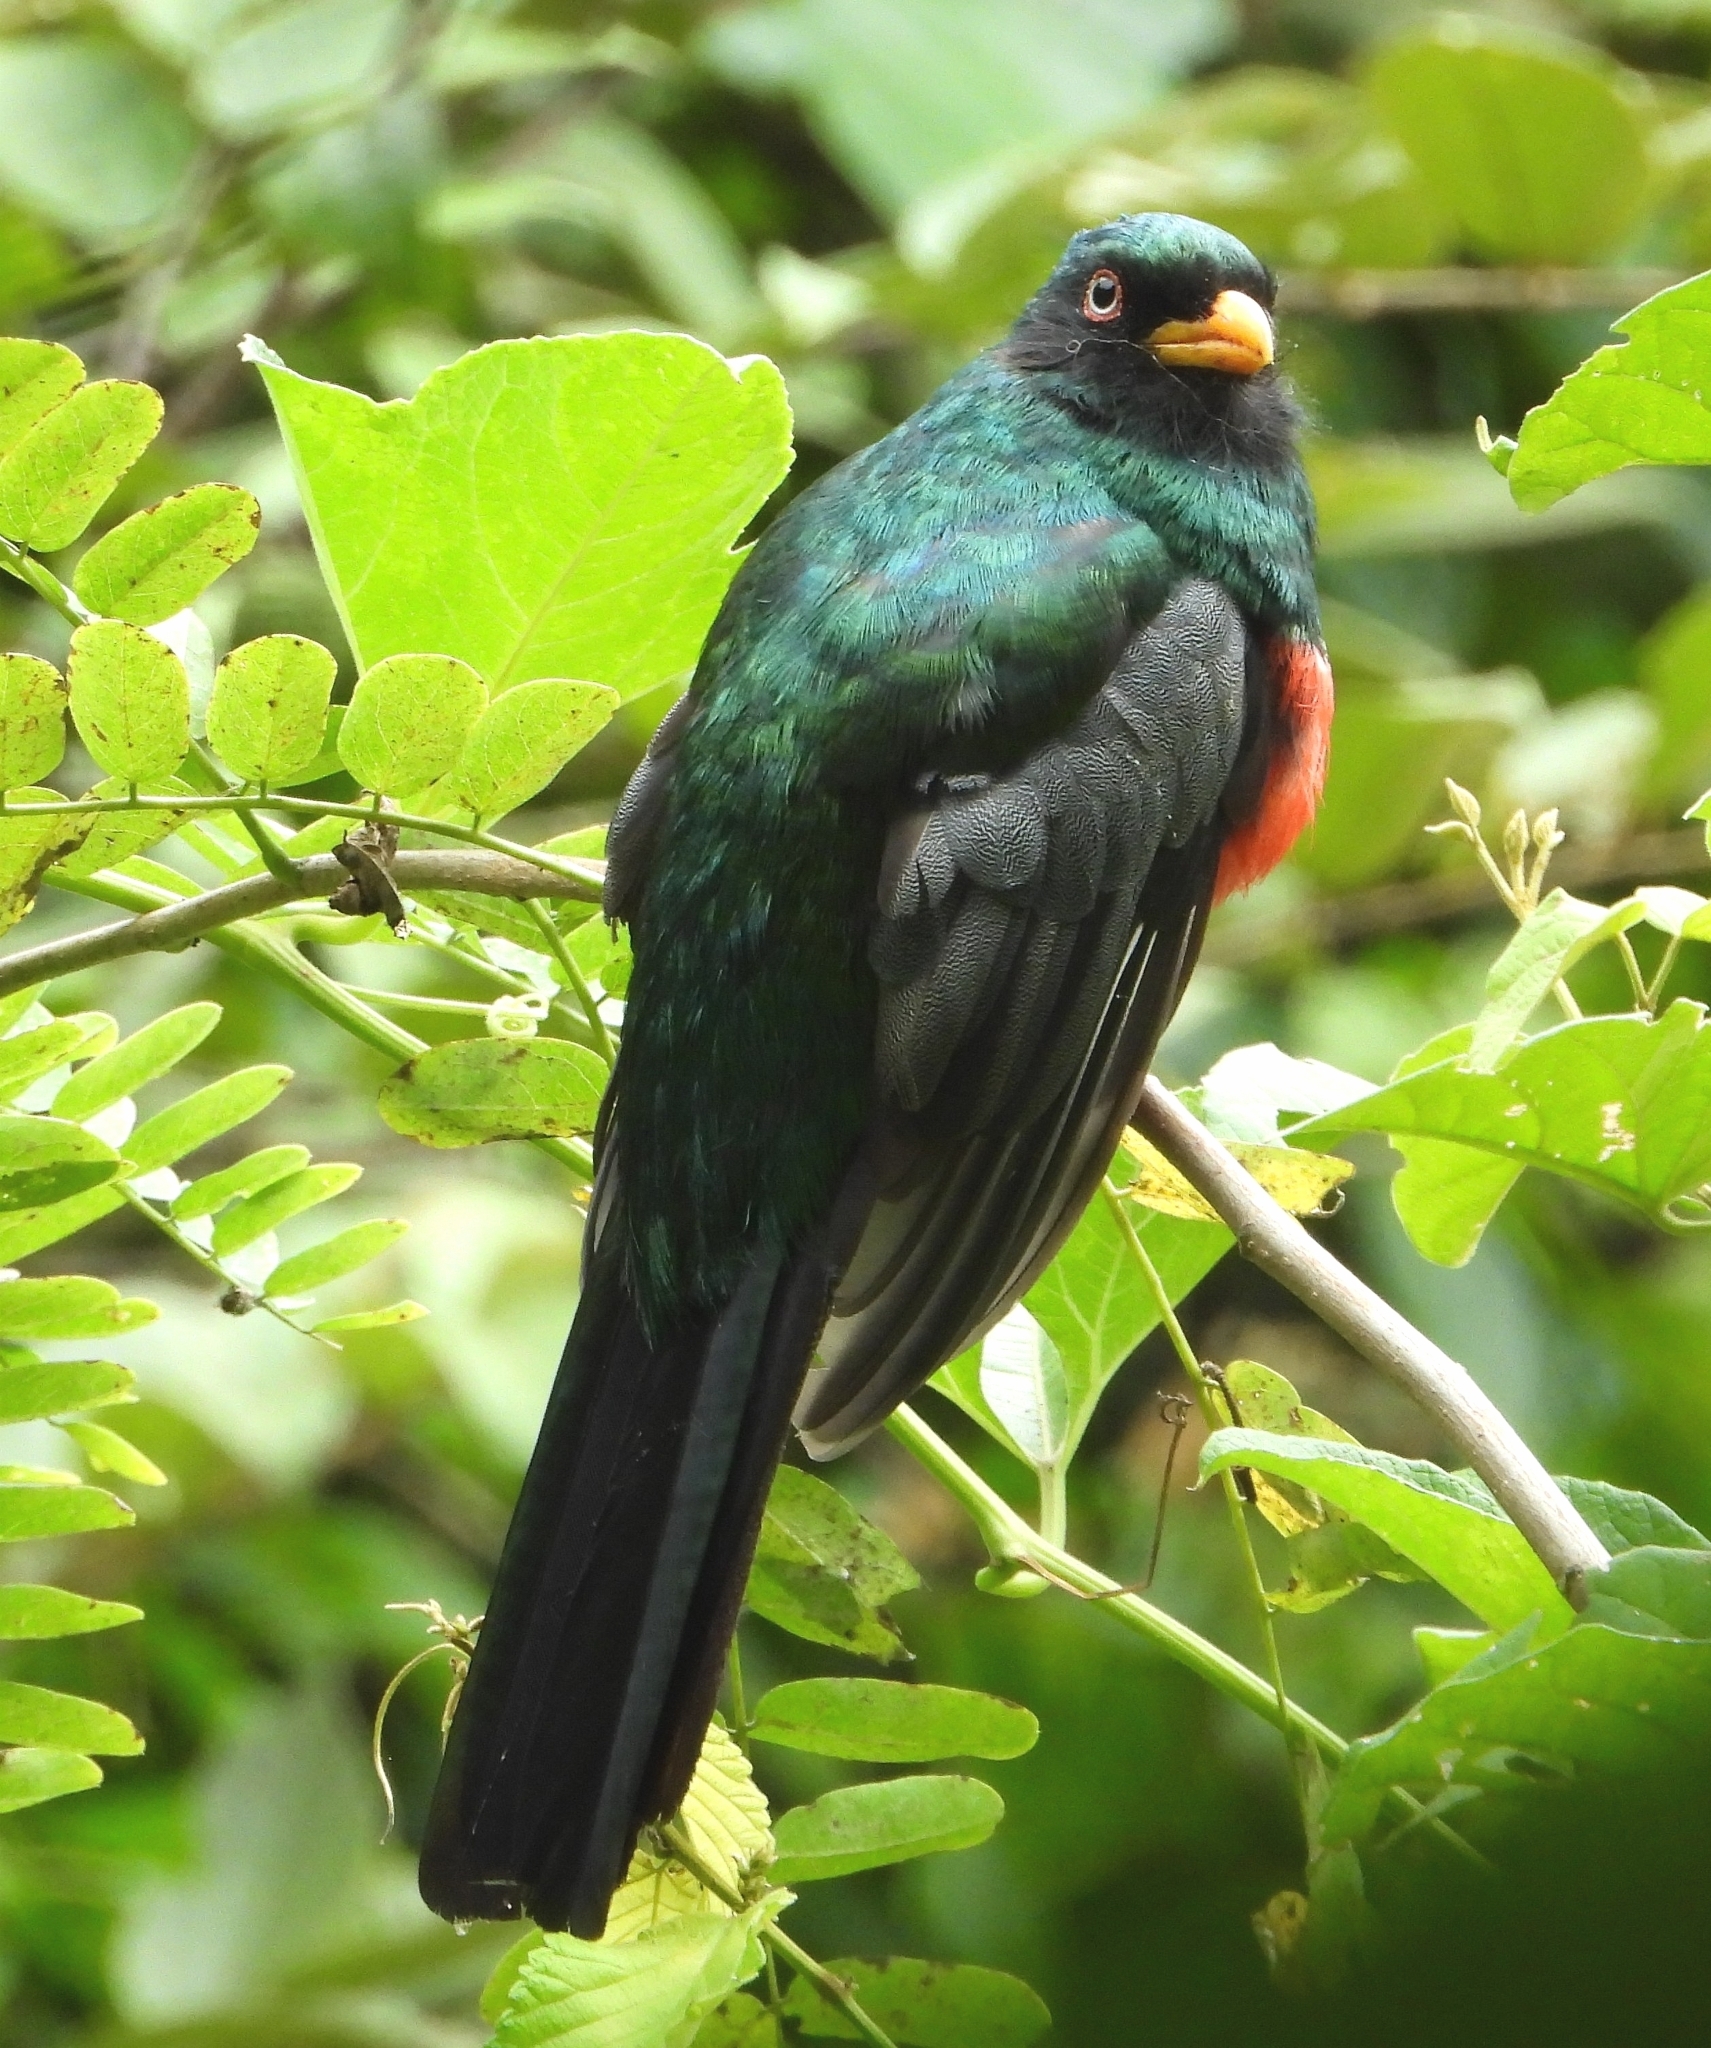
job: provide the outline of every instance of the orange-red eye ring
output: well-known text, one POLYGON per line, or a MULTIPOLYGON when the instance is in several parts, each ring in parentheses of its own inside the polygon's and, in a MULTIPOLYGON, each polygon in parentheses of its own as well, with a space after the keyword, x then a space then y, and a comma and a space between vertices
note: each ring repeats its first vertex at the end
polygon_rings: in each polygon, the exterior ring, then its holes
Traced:
POLYGON ((1107 324, 1119 318, 1123 310, 1123 282, 1114 270, 1102 268, 1091 275, 1086 287, 1081 309, 1085 319, 1100 324, 1107 324))

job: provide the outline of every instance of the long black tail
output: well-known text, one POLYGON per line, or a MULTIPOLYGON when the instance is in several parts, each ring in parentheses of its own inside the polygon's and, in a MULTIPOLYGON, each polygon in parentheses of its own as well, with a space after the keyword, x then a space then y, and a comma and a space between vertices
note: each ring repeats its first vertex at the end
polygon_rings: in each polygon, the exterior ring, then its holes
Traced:
POLYGON ((598 1937, 642 1826, 675 1810, 687 1788, 715 1699, 769 1485, 833 1279, 823 1261, 759 1256, 725 1307, 652 1346, 627 1298, 613 1251, 597 1246, 507 1540, 435 1791, 419 1867, 423 1899, 450 1919, 531 1918, 542 1927, 598 1937))

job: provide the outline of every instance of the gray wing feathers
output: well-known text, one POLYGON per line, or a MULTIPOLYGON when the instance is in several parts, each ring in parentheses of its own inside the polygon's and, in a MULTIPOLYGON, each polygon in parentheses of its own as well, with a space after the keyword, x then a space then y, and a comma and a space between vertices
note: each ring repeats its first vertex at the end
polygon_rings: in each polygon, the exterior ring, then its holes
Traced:
POLYGON ((892 829, 868 955, 880 984, 876 1057, 887 1151, 905 1162, 876 1203, 839 1291, 797 1419, 816 1456, 843 1448, 1008 1308, 1048 1260, 1101 1175, 1197 945, 1216 866, 1218 809, 1241 748, 1247 711, 1247 636, 1240 612, 1217 584, 1186 581, 1128 647, 1107 682, 1071 727, 1002 778, 949 778, 924 786, 922 802, 892 829))

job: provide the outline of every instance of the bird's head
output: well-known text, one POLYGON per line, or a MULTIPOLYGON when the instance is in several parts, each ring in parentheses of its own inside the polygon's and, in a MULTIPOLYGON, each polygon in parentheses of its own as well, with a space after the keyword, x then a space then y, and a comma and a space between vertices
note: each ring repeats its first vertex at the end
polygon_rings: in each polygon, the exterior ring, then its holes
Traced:
POLYGON ((1273 367, 1275 280, 1240 240, 1209 224, 1173 213, 1134 214, 1075 235, 1049 278, 1024 309, 998 353, 1011 367, 1043 376, 1062 400, 1117 427, 1128 426, 1179 445, 1237 440, 1287 438, 1294 412, 1273 367))

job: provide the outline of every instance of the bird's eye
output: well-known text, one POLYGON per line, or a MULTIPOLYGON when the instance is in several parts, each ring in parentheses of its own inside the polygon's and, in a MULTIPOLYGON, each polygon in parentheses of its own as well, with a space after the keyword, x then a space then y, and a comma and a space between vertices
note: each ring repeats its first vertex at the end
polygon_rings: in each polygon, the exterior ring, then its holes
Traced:
POLYGON ((1082 304, 1083 315, 1089 320, 1100 323, 1110 323, 1121 314, 1123 303, 1123 290, 1121 280, 1115 272, 1107 268, 1102 268, 1094 273, 1087 284, 1082 304))

